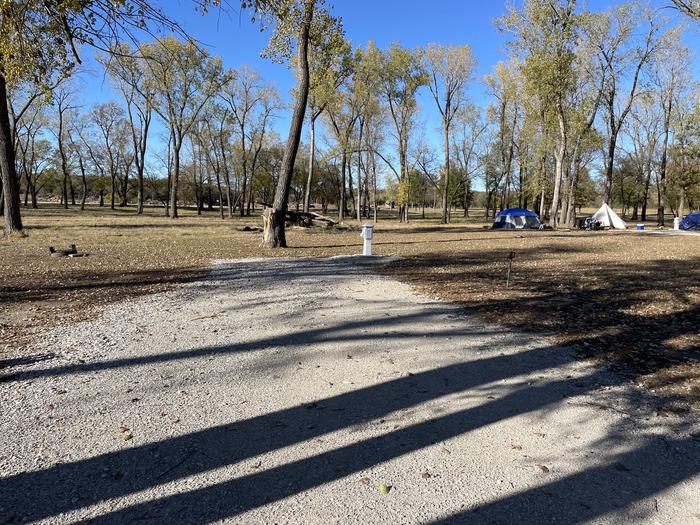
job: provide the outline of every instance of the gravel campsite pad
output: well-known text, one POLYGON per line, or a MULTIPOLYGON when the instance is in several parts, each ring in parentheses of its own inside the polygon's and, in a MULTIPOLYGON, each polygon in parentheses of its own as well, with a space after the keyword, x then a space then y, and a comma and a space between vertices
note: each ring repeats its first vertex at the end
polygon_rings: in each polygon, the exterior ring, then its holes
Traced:
POLYGON ((207 279, 107 306, 101 317, 75 325, 48 329, 31 356, 4 365, 0 391, 2 407, 0 457, 0 523, 359 523, 700 523, 700 436, 697 422, 660 410, 660 401, 593 362, 582 360, 571 350, 547 344, 540 339, 465 316, 458 306, 429 299, 372 268, 383 260, 345 257, 326 259, 251 259, 218 263, 207 279))

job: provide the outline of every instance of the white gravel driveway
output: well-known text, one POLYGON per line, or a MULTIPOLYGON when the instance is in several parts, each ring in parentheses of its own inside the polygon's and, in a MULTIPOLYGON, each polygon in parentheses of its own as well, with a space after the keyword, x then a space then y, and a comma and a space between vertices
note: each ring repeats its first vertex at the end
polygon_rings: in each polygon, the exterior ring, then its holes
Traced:
POLYGON ((659 401, 603 369, 580 360, 569 350, 548 346, 534 338, 466 318, 458 307, 428 299, 395 280, 372 273, 372 263, 355 258, 328 259, 266 259, 219 263, 208 280, 110 306, 98 320, 47 332, 32 358, 9 363, 0 372, 0 524, 24 522, 117 524, 262 523, 345 524, 404 523, 700 523, 700 440, 697 423, 654 411, 659 401))

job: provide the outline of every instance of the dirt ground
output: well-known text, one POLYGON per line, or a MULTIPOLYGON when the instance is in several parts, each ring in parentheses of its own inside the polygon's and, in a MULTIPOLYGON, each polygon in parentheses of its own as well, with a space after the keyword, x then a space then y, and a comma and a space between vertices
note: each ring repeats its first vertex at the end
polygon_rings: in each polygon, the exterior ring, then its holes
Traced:
MULTIPOLYGON (((386 270, 432 296, 465 305, 468 314, 576 346, 583 357, 595 356, 610 361, 641 383, 680 402, 673 409, 683 409, 690 404, 700 408, 700 237, 640 234, 632 232, 490 232, 478 211, 468 220, 457 217, 450 226, 439 225, 436 216, 414 217, 410 224, 398 225, 393 218, 382 217, 376 230, 374 253, 404 257, 386 270), (509 287, 506 283, 510 252, 514 255, 509 287)), ((0 239, 0 362, 4 367, 32 353, 32 341, 45 327, 67 324, 96 316, 101 306, 128 297, 162 290, 172 285, 201 278, 212 260, 259 256, 308 257, 360 253, 361 240, 354 220, 347 231, 291 230, 288 235, 289 249, 271 251, 259 247, 259 233, 238 231, 245 225, 257 226, 257 217, 221 221, 214 211, 200 217, 189 211, 176 221, 162 217, 162 210, 152 210, 138 218, 131 209, 111 211, 103 209, 69 210, 50 208, 25 212, 26 239, 0 239), (66 246, 73 243, 90 256, 73 259, 48 257, 48 246, 66 246)))

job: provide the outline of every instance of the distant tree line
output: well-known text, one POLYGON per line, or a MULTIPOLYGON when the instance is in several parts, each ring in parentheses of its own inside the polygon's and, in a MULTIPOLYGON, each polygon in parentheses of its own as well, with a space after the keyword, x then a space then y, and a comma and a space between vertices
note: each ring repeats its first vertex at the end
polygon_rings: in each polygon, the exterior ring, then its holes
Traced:
MULTIPOLYGON (((574 223, 577 209, 601 199, 619 206, 634 220, 647 220, 652 213, 662 226, 669 211, 676 216, 700 205, 700 111, 689 51, 682 44, 682 27, 672 24, 667 12, 631 1, 604 12, 586 11, 573 0, 527 0, 521 9, 510 8, 497 24, 509 36, 509 56, 482 81, 491 101, 482 108, 468 97, 477 64, 469 46, 432 45, 412 50, 395 43, 383 50, 371 43, 353 48, 345 37, 342 25, 320 2, 312 0, 241 2, 266 27, 274 27, 266 55, 289 64, 298 72, 289 138, 282 139, 273 130, 275 119, 288 110, 275 87, 250 68, 224 69, 222 61, 187 38, 163 13, 139 2, 118 3, 88 2, 46 10, 43 2, 30 1, 2 7, 3 23, 11 27, 0 48, 3 71, 0 87, 8 114, 0 113, 0 132, 8 121, 0 146, 0 164, 6 231, 21 229, 19 204, 35 207, 49 195, 66 207, 95 202, 108 207, 159 205, 174 219, 182 205, 217 210, 221 218, 250 215, 258 203, 268 206, 266 243, 284 246, 283 215, 289 204, 307 212, 314 205, 337 209, 338 219, 376 217, 379 203, 395 209, 399 221, 409 222, 409 209, 438 207, 446 224, 458 208, 466 216, 474 205, 477 185, 486 218, 512 205, 534 208, 554 226, 574 223), (92 45, 121 99, 85 108, 74 76, 79 62, 74 41, 92 45), (426 139, 417 97, 428 93, 441 122, 440 145, 426 139), (119 34, 125 24, 140 28, 157 23, 173 34, 136 44, 119 34), (91 11, 106 17, 115 27, 91 27, 91 11), (309 140, 301 145, 301 125, 306 122, 309 140), (39 46, 52 46, 53 53, 38 52, 39 46)), ((694 3, 674 2, 681 11, 698 16, 694 3)), ((203 9, 219 2, 194 2, 203 9)))

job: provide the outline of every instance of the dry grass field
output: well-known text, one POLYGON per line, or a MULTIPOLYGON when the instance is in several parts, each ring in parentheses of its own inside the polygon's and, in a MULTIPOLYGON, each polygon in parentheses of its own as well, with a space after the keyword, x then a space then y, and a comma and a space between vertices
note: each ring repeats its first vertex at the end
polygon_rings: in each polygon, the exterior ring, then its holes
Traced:
MULTIPOLYGON (((400 225, 393 218, 381 217, 373 245, 377 254, 402 256, 401 260, 384 270, 413 284, 428 295, 464 304, 468 314, 515 329, 536 333, 555 342, 576 345, 583 357, 603 358, 652 389, 700 408, 700 237, 610 232, 535 231, 531 232, 489 231, 477 212, 472 220, 459 217, 449 226, 440 226, 435 216, 400 225), (515 253, 510 286, 505 287, 509 252, 515 253)), ((261 256, 310 257, 360 253, 361 243, 357 222, 349 221, 350 229, 342 231, 290 230, 288 236, 289 249, 271 251, 259 247, 259 233, 238 231, 244 225, 258 225, 258 217, 220 220, 214 211, 198 216, 188 210, 176 221, 162 217, 162 210, 151 210, 139 218, 130 210, 89 209, 85 211, 48 208, 25 211, 26 238, 0 239, 0 362, 31 354, 31 340, 45 326, 75 322, 97 314, 103 304, 203 277, 211 260, 261 256), (73 243, 90 256, 82 258, 51 258, 48 253, 48 246, 66 246, 73 243)))

